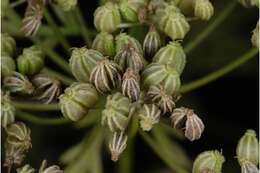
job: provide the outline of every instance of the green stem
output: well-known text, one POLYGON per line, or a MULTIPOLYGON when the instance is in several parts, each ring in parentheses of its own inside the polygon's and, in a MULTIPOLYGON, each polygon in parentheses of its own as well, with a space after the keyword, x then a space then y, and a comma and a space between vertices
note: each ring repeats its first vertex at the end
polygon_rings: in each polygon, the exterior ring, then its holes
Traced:
POLYGON ((38 117, 29 113, 17 110, 16 112, 16 116, 22 119, 23 120, 33 123, 41 125, 59 125, 71 123, 71 121, 67 119, 60 117, 62 118, 48 118, 38 117))
POLYGON ((237 4, 239 4, 234 0, 233 0, 213 21, 199 34, 198 35, 195 39, 188 43, 184 48, 184 49, 187 55, 189 53, 196 47, 213 31, 228 17, 234 9, 236 5, 237 4))
POLYGON ((16 108, 24 110, 37 111, 56 111, 60 110, 60 108, 58 104, 59 103, 44 104, 40 103, 28 102, 12 101, 12 102, 16 108))
POLYGON ((75 10, 76 14, 75 13, 76 17, 76 18, 78 21, 79 26, 78 24, 79 28, 80 26, 80 30, 82 34, 82 36, 83 36, 88 47, 89 48, 90 48, 92 43, 91 42, 91 41, 87 25, 84 19, 81 11, 79 7, 77 6, 75 10))
POLYGON ((52 17, 48 11, 48 10, 46 7, 44 14, 44 16, 46 20, 50 26, 53 30, 55 34, 64 48, 65 50, 69 50, 71 46, 70 46, 68 42, 64 37, 60 31, 58 27, 52 17))
POLYGON ((69 77, 67 77, 67 76, 60 73, 56 71, 50 69, 46 67, 41 71, 53 77, 58 79, 58 80, 62 81, 62 83, 66 85, 71 85, 74 81, 75 83, 75 80, 69 77))
POLYGON ((254 48, 251 49, 240 57, 235 60, 229 64, 214 72, 202 78, 189 83, 182 86, 180 91, 181 93, 185 93, 198 88, 211 82, 219 78, 237 68, 241 65, 245 63, 256 56, 258 52, 258 49, 254 48))

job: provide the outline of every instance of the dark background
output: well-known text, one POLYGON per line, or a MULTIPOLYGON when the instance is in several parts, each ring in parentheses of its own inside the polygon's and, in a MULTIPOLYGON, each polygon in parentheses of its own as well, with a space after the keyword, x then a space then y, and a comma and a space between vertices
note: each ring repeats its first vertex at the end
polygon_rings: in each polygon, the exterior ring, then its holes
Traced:
MULTIPOLYGON (((258 131, 258 117, 259 103, 258 99, 259 93, 259 75, 258 71, 259 59, 254 58, 239 68, 225 76, 205 86, 184 95, 178 105, 192 107, 198 115, 203 119, 206 127, 204 134, 200 140, 192 143, 187 141, 181 142, 188 155, 193 159, 202 151, 215 149, 222 150, 226 158, 224 165, 223 172, 236 173, 241 171, 235 157, 235 151, 238 139, 242 136, 246 129, 250 128, 258 131)), ((247 9, 238 4, 230 16, 206 39, 187 56, 187 65, 182 76, 183 84, 203 76, 218 69, 237 58, 251 48, 251 31, 254 29, 258 19, 258 8, 253 8, 247 9)), ((82 138, 87 130, 78 130, 68 125, 51 127, 52 126, 40 126, 29 124, 32 129, 33 149, 29 152, 28 162, 37 167, 43 158, 48 159, 50 163, 57 163, 59 155, 69 147, 79 142, 82 138)), ((156 170, 167 170, 167 167, 138 136, 136 144, 134 173, 149 172, 156 170)), ((97 2, 93 1, 80 0, 80 7, 84 13, 86 20, 90 27, 93 27, 93 12, 97 6, 97 2)), ((191 31, 184 40, 184 46, 196 36, 207 26, 207 22, 196 21, 192 23, 191 31)), ((212 1, 215 8, 215 16, 219 14, 230 1, 224 0, 212 1)), ((104 158, 105 165, 104 172, 113 172, 113 165, 106 154, 104 158)))

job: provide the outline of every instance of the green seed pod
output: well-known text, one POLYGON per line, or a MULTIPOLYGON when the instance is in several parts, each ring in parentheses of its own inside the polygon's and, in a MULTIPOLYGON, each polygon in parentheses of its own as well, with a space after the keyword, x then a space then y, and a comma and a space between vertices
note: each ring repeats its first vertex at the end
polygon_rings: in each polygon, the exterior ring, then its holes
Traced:
POLYGON ((142 108, 140 110, 138 114, 138 115, 140 118, 140 125, 143 131, 149 131, 153 128, 154 124, 158 123, 159 121, 161 112, 156 105, 152 104, 144 104, 142 108))
POLYGON ((130 36, 125 33, 120 33, 122 34, 117 35, 115 39, 116 41, 116 53, 118 53, 122 51, 128 43, 129 45, 130 43, 131 47, 132 47, 142 55, 143 55, 142 47, 138 40, 137 40, 134 38, 130 36))
POLYGON ((72 52, 71 59, 70 57, 69 63, 72 73, 77 80, 81 82, 89 82, 90 72, 91 74, 92 69, 96 66, 97 62, 105 58, 104 57, 100 52, 90 49, 85 48, 87 47, 83 47, 81 48, 74 48, 72 52))
POLYGON ((161 41, 159 33, 157 32, 155 27, 152 25, 151 24, 149 31, 146 35, 143 43, 143 48, 145 56, 145 58, 150 59, 153 57, 160 48, 161 46, 161 41))
POLYGON ((136 5, 129 0, 122 0, 119 6, 120 11, 123 17, 126 21, 133 22, 137 22, 138 20, 138 12, 139 6, 136 5))
POLYGON ((36 95, 36 99, 42 101, 46 104, 50 103, 58 98, 61 93, 61 82, 45 74, 37 74, 39 75, 34 76, 32 80, 33 85, 36 87, 36 91, 35 92, 37 96, 36 95))
POLYGON ((37 171, 35 169, 30 166, 30 165, 27 164, 22 167, 17 169, 17 173, 34 173, 37 171))
POLYGON ((2 53, 1 56, 1 76, 4 77, 9 76, 14 72, 16 67, 14 59, 8 55, 6 54, 8 53, 2 53))
POLYGON ((245 132, 245 133, 240 139, 237 146, 236 152, 238 160, 240 164, 241 165, 244 160, 250 161, 251 162, 256 165, 258 165, 259 159, 259 145, 258 140, 256 136, 256 132, 253 130, 250 129, 245 132))
POLYGON ((94 49, 100 52, 104 55, 109 56, 111 57, 115 55, 115 46, 114 39, 113 35, 106 32, 102 32, 98 34, 94 40, 92 45, 92 49, 94 49))
POLYGON ((157 22, 160 29, 161 30, 168 36, 173 40, 179 39, 183 39, 190 29, 190 26, 185 17, 176 6, 172 5, 168 5, 163 11, 161 10, 157 10, 156 14, 157 18, 157 22))
POLYGON ((197 0, 195 1, 194 12, 195 16, 203 20, 208 20, 213 16, 214 12, 214 8, 210 1, 208 0, 197 0))
POLYGON ((213 170, 209 169, 205 168, 207 169, 203 169, 200 173, 217 173, 213 170))
POLYGON ((125 149, 127 145, 127 136, 122 132, 119 133, 115 132, 113 134, 113 138, 111 139, 109 143, 109 147, 111 154, 111 160, 115 162, 119 159, 118 158, 120 155, 125 149))
POLYGON ((16 43, 14 39, 8 34, 6 33, 2 33, 1 36, 1 52, 3 52, 10 56, 12 56, 14 54, 16 47, 16 43))
POLYGON ((55 1, 60 8, 65 11, 69 11, 73 9, 74 9, 77 4, 77 0, 55 0, 55 1))
POLYGON ((4 89, 5 89, 11 92, 23 94, 29 95, 33 93, 34 91, 34 87, 30 81, 29 81, 27 77, 19 73, 15 72, 10 76, 5 77, 3 81, 3 85, 4 89))
POLYGON ((140 79, 139 75, 133 69, 129 68, 128 68, 124 74, 123 77, 122 87, 122 91, 123 95, 127 96, 132 102, 134 102, 138 100, 140 95, 140 84, 139 86, 140 79))
POLYGON ((101 93, 106 93, 112 91, 112 89, 117 88, 121 83, 121 71, 119 66, 115 63, 114 62, 107 59, 103 59, 105 60, 98 61, 96 66, 92 71, 90 76, 90 80, 92 84, 93 83, 97 90, 101 93))
POLYGON ((2 95, 1 100, 1 126, 5 128, 10 124, 14 122, 15 118, 15 108, 13 104, 12 104, 10 99, 9 96, 10 95, 5 94, 7 95, 2 95))
POLYGON ((94 13, 94 24, 97 29, 97 30, 106 32, 111 33, 117 30, 119 25, 121 22, 121 18, 118 6, 115 4, 111 2, 106 2, 105 5, 98 7, 94 13))
POLYGON ((163 114, 172 112, 175 107, 175 103, 172 96, 166 94, 164 88, 160 85, 158 86, 151 86, 148 91, 147 94, 148 98, 159 107, 163 114))
POLYGON ((18 57, 17 62, 18 69, 20 73, 28 75, 32 75, 36 74, 41 71, 44 66, 44 57, 43 53, 40 48, 36 46, 34 46, 27 48, 23 49, 23 54, 18 57))
POLYGON ((8 144, 13 145, 13 146, 22 148, 22 149, 27 151, 28 150, 32 147, 31 140, 31 131, 24 123, 20 122, 16 122, 16 123, 11 124, 6 128, 7 138, 6 140, 8 144))
POLYGON ((258 166, 254 164, 249 161, 245 160, 241 162, 241 173, 259 173, 259 171, 257 167, 258 166))
POLYGON ((193 166, 192 173, 202 173, 200 172, 206 169, 210 169, 214 171, 216 172, 214 173, 221 173, 222 168, 222 164, 226 161, 225 160, 224 156, 220 152, 216 150, 211 150, 213 151, 206 151, 198 155, 195 160, 193 166))
POLYGON ((259 22, 258 20, 256 27, 253 31, 253 32, 251 39, 252 45, 257 48, 259 48, 259 22))
POLYGON ((125 70, 127 68, 131 68, 137 72, 139 72, 143 68, 145 61, 140 53, 133 47, 129 44, 126 44, 122 51, 121 51, 114 57, 114 61, 120 66, 122 70, 125 70))
POLYGON ((22 147, 17 147, 13 145, 6 143, 5 144, 5 159, 4 166, 9 167, 15 164, 15 165, 20 166, 23 161, 25 157, 25 153, 24 149, 20 148, 22 147))
POLYGON ((77 121, 81 119, 82 117, 87 115, 88 109, 93 107, 96 103, 98 100, 98 94, 96 90, 91 84, 85 83, 73 83, 71 86, 66 89, 64 94, 59 97, 60 101, 59 103, 60 105, 63 116, 73 121, 77 121))
POLYGON ((186 56, 184 51, 180 43, 176 42, 170 42, 168 45, 160 49, 155 55, 153 59, 153 62, 156 62, 160 64, 166 64, 173 68, 175 68, 178 73, 180 74, 182 73, 186 63, 186 56))
POLYGON ((116 93, 108 96, 107 95, 107 100, 105 108, 102 112, 102 125, 106 125, 112 132, 120 131, 124 131, 128 123, 128 116, 130 108, 130 100, 119 92, 116 93))
POLYGON ((142 86, 147 89, 149 89, 149 87, 153 85, 157 85, 161 84, 164 87, 166 94, 171 95, 175 93, 178 93, 179 90, 181 85, 179 74, 176 70, 168 65, 164 65, 157 63, 151 63, 151 64, 147 66, 144 70, 142 74, 142 86))
POLYGON ((259 7, 259 0, 238 0, 238 2, 246 8, 249 8, 255 6, 259 7))

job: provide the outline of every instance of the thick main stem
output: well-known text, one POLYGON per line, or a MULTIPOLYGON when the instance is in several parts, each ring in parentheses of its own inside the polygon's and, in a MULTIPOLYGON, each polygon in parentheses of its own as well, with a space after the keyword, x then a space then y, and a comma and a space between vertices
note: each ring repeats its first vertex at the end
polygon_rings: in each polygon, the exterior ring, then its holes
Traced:
POLYGON ((251 49, 243 55, 235 60, 229 64, 214 72, 209 74, 202 78, 189 83, 182 86, 180 91, 181 93, 185 93, 198 88, 211 82, 219 78, 237 68, 241 65, 245 63, 249 60, 257 56, 258 50, 259 49, 253 48, 251 49))
POLYGON ((16 108, 24 110, 39 111, 56 111, 60 110, 60 108, 58 104, 58 103, 45 104, 39 103, 28 102, 24 102, 12 101, 13 104, 16 108))

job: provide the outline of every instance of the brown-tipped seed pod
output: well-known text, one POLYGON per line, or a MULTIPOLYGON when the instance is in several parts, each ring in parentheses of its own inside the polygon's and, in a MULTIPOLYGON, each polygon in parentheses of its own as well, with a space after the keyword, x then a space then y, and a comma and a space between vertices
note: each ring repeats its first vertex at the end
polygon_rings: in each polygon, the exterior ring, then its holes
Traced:
POLYGON ((31 46, 31 47, 23 49, 23 54, 18 57, 17 62, 17 66, 20 73, 27 75, 32 75, 36 74, 41 71, 44 66, 44 55, 42 51, 39 47, 35 46, 31 46))
POLYGON ((43 160, 39 170, 39 173, 64 173, 64 171, 60 169, 60 167, 56 165, 54 165, 47 167, 47 161, 45 160, 43 160))
POLYGON ((12 104, 8 94, 4 94, 6 95, 1 95, 1 116, 0 114, 1 118, 1 126, 5 128, 10 124, 14 122, 15 118, 15 108, 13 104, 12 104))
POLYGON ((254 47, 259 48, 259 22, 258 20, 256 27, 253 31, 252 37, 251 38, 251 42, 254 47))
POLYGON ((250 129, 245 132, 245 133, 240 139, 237 146, 236 152, 238 160, 240 164, 245 160, 249 161, 254 164, 257 165, 258 165, 259 159, 259 144, 258 140, 256 136, 256 132, 253 130, 250 129))
POLYGON ((96 66, 97 62, 105 58, 104 57, 100 52, 90 49, 85 48, 87 47, 82 47, 80 48, 75 48, 73 49, 71 57, 69 61, 70 68, 74 77, 79 81, 82 82, 89 82, 90 72, 91 74, 92 69, 96 66))
POLYGON ((152 102, 156 104, 159 107, 163 114, 172 112, 175 107, 175 103, 172 96, 166 94, 164 89, 163 86, 159 85, 160 86, 151 86, 148 91, 147 94, 148 98, 152 100, 152 102))
POLYGON ((31 131, 24 123, 20 122, 17 122, 12 124, 8 126, 7 126, 6 130, 7 136, 7 140, 6 138, 7 143, 16 147, 22 148, 24 150, 28 150, 32 147, 31 140, 31 131))
POLYGON ((118 6, 115 4, 111 2, 106 2, 105 5, 99 7, 95 10, 94 15, 94 24, 97 29, 97 30, 106 32, 111 33, 117 30, 119 25, 121 22, 121 18, 118 6))
POLYGON ((115 41, 116 39, 116 53, 118 53, 122 51, 125 47, 128 44, 132 45, 130 46, 132 47, 139 52, 139 54, 143 55, 142 47, 138 40, 137 40, 134 38, 130 36, 125 33, 120 33, 120 34, 116 36, 115 41))
POLYGON ((71 86, 66 89, 64 94, 59 97, 60 102, 59 102, 63 116, 73 121, 77 121, 81 119, 82 117, 87 115, 88 109, 93 107, 96 103, 98 100, 98 94, 95 88, 91 84, 87 83, 73 83, 71 86))
POLYGON ((121 82, 121 70, 119 66, 111 60, 105 59, 98 62, 97 63, 97 64, 93 69, 90 75, 90 79, 91 83, 93 83, 97 90, 101 93, 106 93, 119 86, 120 86, 121 82))
POLYGON ((122 132, 119 133, 115 132, 113 134, 113 138, 111 139, 109 143, 109 147, 111 154, 111 160, 115 162, 117 161, 120 155, 125 149, 127 145, 127 136, 122 132))
POLYGON ((257 167, 258 166, 254 164, 249 161, 245 160, 241 162, 241 173, 259 173, 259 171, 257 167))
POLYGON ((146 35, 143 43, 143 48, 145 56, 146 59, 150 59, 153 58, 153 57, 160 48, 161 46, 161 41, 159 33, 157 32, 155 26, 151 25, 149 31, 146 35))
POLYGON ((6 53, 4 52, 5 53, 1 53, 1 76, 4 77, 9 76, 14 72, 16 67, 14 59, 6 53))
POLYGON ((172 114, 170 118, 171 118, 171 122, 173 127, 176 128, 183 128, 183 125, 185 125, 185 136, 191 141, 193 141, 199 139, 204 130, 204 125, 200 118, 196 115, 192 109, 181 107, 182 108, 178 108, 174 109, 172 114))
POLYGON ((140 110, 138 114, 138 115, 140 118, 140 125, 143 131, 149 131, 153 128, 154 124, 158 123, 159 121, 161 112, 156 105, 152 104, 144 104, 142 108, 140 110))
POLYGON ((178 93, 181 84, 180 79, 179 73, 173 68, 168 65, 164 65, 157 63, 151 63, 151 64, 147 66, 144 70, 142 74, 142 86, 148 90, 150 86, 154 85, 158 85, 160 84, 164 87, 166 94, 171 95, 175 93, 178 93))
POLYGON ((5 167, 9 167, 13 165, 14 164, 18 166, 22 163, 25 157, 25 153, 24 149, 20 148, 22 147, 18 147, 8 144, 7 142, 5 145, 5 160, 4 165, 5 167))
POLYGON ((195 0, 194 11, 195 16, 203 20, 208 20, 213 16, 214 12, 214 8, 210 1, 208 0, 195 0))
POLYGON ((97 35, 94 40, 92 45, 92 49, 94 49, 100 52, 104 55, 109 56, 111 57, 115 55, 115 46, 114 39, 113 35, 106 32, 102 32, 98 34, 97 35))
POLYGON ((1 54, 4 53, 7 55, 12 56, 14 54, 16 47, 16 43, 15 41, 9 34, 5 33, 1 33, 1 54))
POLYGON ((129 68, 128 68, 124 74, 123 77, 122 87, 122 91, 123 95, 127 96, 132 102, 134 102, 138 100, 140 95, 140 83, 139 85, 140 79, 139 74, 134 71, 133 69, 129 68))
POLYGON ((55 1, 60 8, 65 11, 69 11, 73 9, 74 9, 77 4, 77 0, 55 0, 55 1))
POLYGON ((206 151, 199 154, 196 158, 193 165, 192 173, 201 173, 206 169, 213 171, 215 173, 221 173, 223 163, 225 162, 225 159, 221 152, 220 152, 216 150, 211 150, 213 151, 206 151))
POLYGON ((176 69, 179 74, 181 74, 182 73, 186 63, 186 56, 184 51, 180 43, 176 42, 170 42, 168 45, 160 49, 155 55, 153 59, 153 62, 156 62, 162 64, 166 64, 176 69))
POLYGON ((42 101, 46 104, 50 103, 55 100, 60 96, 61 92, 61 82, 45 74, 37 74, 39 75, 34 76, 32 80, 32 82, 36 88, 35 92, 37 96, 36 95, 36 99, 42 101))
POLYGON ((17 173, 34 173, 37 171, 35 169, 30 166, 30 165, 27 164, 22 167, 17 169, 17 173))
POLYGON ((29 94, 29 95, 33 93, 34 91, 34 87, 30 81, 29 81, 27 77, 19 73, 15 72, 10 76, 5 77, 3 81, 3 85, 4 89, 5 89, 11 92, 25 94, 29 94))
POLYGON ((135 48, 130 45, 132 44, 126 44, 122 51, 121 51, 114 57, 114 61, 120 66, 122 70, 125 70, 127 68, 131 68, 137 72, 139 72, 143 68, 145 61, 142 56, 135 48))
POLYGON ((128 98, 121 94, 121 93, 118 92, 114 94, 107 96, 107 99, 105 108, 102 112, 102 125, 106 125, 112 132, 119 131, 124 131, 127 125, 128 121, 128 116, 130 108, 130 102, 128 98))
POLYGON ((25 12, 24 17, 22 21, 22 26, 21 30, 25 35, 26 36, 32 36, 36 34, 41 24, 41 21, 43 17, 44 7, 44 2, 39 0, 37 1, 31 1, 28 5, 25 12))

